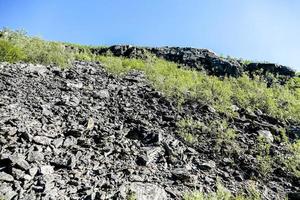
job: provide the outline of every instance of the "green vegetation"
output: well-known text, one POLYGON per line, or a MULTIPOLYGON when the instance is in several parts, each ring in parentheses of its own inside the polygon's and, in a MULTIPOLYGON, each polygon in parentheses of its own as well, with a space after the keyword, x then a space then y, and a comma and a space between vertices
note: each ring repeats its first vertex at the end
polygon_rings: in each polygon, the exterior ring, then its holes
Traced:
POLYGON ((226 189, 223 185, 218 182, 217 183, 217 188, 216 192, 205 194, 202 192, 198 192, 198 191, 186 194, 183 198, 185 200, 260 200, 262 199, 260 194, 258 190, 253 186, 249 186, 248 190, 246 191, 247 193, 247 195, 243 194, 237 195, 230 194, 232 193, 226 189))
POLYGON ((129 191, 127 195, 127 198, 125 199, 130 200, 137 200, 136 193, 132 191, 129 191))
POLYGON ((70 62, 74 60, 74 53, 70 52, 63 44, 56 42, 48 42, 36 37, 28 37, 24 32, 20 31, 16 31, 16 32, 8 30, 9 29, 5 29, 0 32, 1 41, 1 50, 0 59, 1 61, 14 62, 21 61, 39 64, 50 65, 48 64, 58 65, 62 67, 66 67, 70 62))
POLYGON ((293 173, 296 177, 300 178, 300 140, 297 140, 297 141, 293 143, 288 145, 288 147, 290 151, 290 155, 285 159, 284 158, 284 163, 288 170, 293 173))
POLYGON ((198 141, 198 135, 205 132, 206 133, 208 133, 208 127, 205 126, 205 124, 199 121, 194 120, 190 118, 184 118, 186 119, 179 120, 177 123, 178 131, 177 129, 177 134, 181 137, 186 141, 192 144, 197 143, 198 141))
POLYGON ((209 136, 215 140, 215 150, 218 152, 223 151, 223 147, 227 148, 224 153, 228 153, 230 154, 236 152, 234 151, 239 151, 239 147, 235 140, 237 136, 236 132, 234 129, 230 128, 227 121, 223 119, 224 120, 212 120, 208 123, 205 124, 205 123, 191 119, 192 118, 184 118, 186 119, 179 120, 177 123, 178 130, 177 131, 178 135, 180 136, 186 141, 190 143, 195 144, 202 140, 198 138, 202 134, 209 134, 212 136, 209 136))
POLYGON ((15 46, 7 41, 0 39, 0 62, 5 62, 3 61, 9 62, 13 62, 20 61, 25 59, 25 55, 21 49, 15 46))
POLYGON ((256 156, 260 170, 263 175, 267 175, 268 174, 272 171, 272 166, 273 160, 271 156, 270 155, 270 149, 271 145, 264 137, 260 136, 258 138, 258 145, 257 149, 258 151, 258 155, 256 156))

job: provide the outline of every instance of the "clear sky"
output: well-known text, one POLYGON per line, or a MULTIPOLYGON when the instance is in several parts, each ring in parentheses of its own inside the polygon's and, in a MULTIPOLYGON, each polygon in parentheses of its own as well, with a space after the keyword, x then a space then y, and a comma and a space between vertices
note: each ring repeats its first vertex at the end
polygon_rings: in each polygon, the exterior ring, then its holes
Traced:
POLYGON ((300 0, 295 0, 0 0, 0 27, 5 27, 13 29, 24 29, 31 35, 36 35, 48 40, 53 40, 95 45, 129 44, 147 46, 190 46, 200 48, 208 48, 219 54, 234 56, 259 61, 270 61, 290 66, 300 72, 300 0))

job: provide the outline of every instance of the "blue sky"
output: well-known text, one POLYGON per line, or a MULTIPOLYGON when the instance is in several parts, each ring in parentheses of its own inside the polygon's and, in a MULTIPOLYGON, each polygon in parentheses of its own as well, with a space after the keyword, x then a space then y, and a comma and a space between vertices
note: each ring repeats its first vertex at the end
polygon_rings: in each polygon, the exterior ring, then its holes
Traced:
POLYGON ((13 29, 24 29, 31 35, 36 35, 49 40, 67 41, 76 43, 97 45, 130 44, 146 46, 190 46, 200 48, 208 48, 219 54, 260 61, 270 61, 290 66, 300 71, 300 1, 296 0, 79 0, 4 0, 0 0, 0 27, 7 27, 13 29))

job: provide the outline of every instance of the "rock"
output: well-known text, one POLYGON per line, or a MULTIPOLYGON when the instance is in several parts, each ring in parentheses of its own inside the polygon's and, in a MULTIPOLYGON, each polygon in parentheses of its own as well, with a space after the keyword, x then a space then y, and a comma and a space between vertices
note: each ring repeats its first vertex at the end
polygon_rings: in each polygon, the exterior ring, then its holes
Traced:
POLYGON ((27 160, 30 162, 34 162, 36 163, 44 160, 44 154, 42 152, 36 151, 31 151, 28 153, 27 160))
POLYGON ((216 166, 215 162, 211 160, 210 161, 202 163, 199 165, 199 168, 203 170, 210 170, 215 168, 216 166))
POLYGON ((75 82, 67 81, 67 87, 68 87, 76 89, 82 89, 83 85, 83 83, 81 82, 75 82))
POLYGON ((53 114, 51 111, 51 106, 48 104, 44 104, 46 105, 41 105, 42 110, 42 114, 45 116, 50 116, 50 118, 53 114))
POLYGON ((68 147, 73 146, 77 144, 77 139, 71 136, 70 136, 66 138, 63 144, 64 147, 68 147))
POLYGON ((140 165, 145 166, 155 161, 158 157, 160 153, 161 151, 162 153, 162 148, 160 147, 145 147, 141 150, 143 150, 143 154, 139 155, 138 154, 137 160, 137 164, 140 165))
POLYGON ((294 140, 300 139, 300 127, 298 126, 289 126, 288 128, 287 126, 287 131, 286 131, 289 138, 293 139, 294 140))
POLYGON ((165 190, 154 184, 147 183, 133 182, 126 186, 121 186, 120 190, 121 194, 124 199, 128 198, 129 195, 127 194, 131 194, 133 196, 130 196, 138 200, 166 200, 168 199, 165 190))
POLYGON ((3 198, 5 200, 10 200, 17 196, 18 193, 14 190, 13 189, 11 186, 4 184, 0 184, 0 198, 3 198))
POLYGON ((25 156, 24 156, 21 154, 15 154, 11 156, 10 159, 13 165, 20 168, 24 170, 28 170, 30 168, 30 164, 25 160, 25 156))
POLYGON ((136 162, 138 165, 145 166, 148 164, 149 160, 147 156, 145 155, 138 155, 136 162))
POLYGON ((24 68, 25 71, 29 73, 32 73, 38 75, 45 75, 46 71, 47 73, 48 71, 46 67, 42 65, 36 64, 34 65, 30 64, 25 67, 27 68, 24 68))
POLYGON ((40 166, 40 171, 39 169, 40 174, 45 175, 51 174, 55 172, 54 171, 53 166, 47 165, 43 165, 45 166, 40 166))
POLYGON ((274 140, 274 138, 271 132, 267 130, 259 130, 258 132, 259 136, 264 138, 267 142, 272 143, 274 140))
POLYGON ((210 65, 208 69, 212 75, 223 76, 229 76, 238 77, 242 75, 243 71, 243 69, 237 61, 231 60, 231 61, 215 56, 212 54, 209 56, 207 56, 207 59, 210 65))
POLYGON ((0 172, 0 181, 11 182, 15 181, 14 180, 13 176, 4 172, 0 172))
POLYGON ((300 198, 300 192, 289 192, 287 196, 288 198, 288 200, 299 200, 300 198))
POLYGON ((93 118, 90 117, 88 120, 86 129, 88 130, 92 130, 93 129, 95 124, 93 118))
POLYGON ((72 136, 77 138, 82 136, 80 135, 82 134, 81 130, 73 129, 69 129, 71 130, 67 130, 64 134, 66 136, 72 136))
POLYGON ((207 106, 207 110, 212 113, 215 113, 217 111, 211 106, 207 106))
POLYGON ((231 108, 233 112, 236 112, 240 110, 240 108, 236 105, 232 105, 231 108))
POLYGON ((240 182, 241 182, 245 179, 241 176, 243 175, 237 174, 235 175, 234 176, 235 180, 239 181, 240 182))
POLYGON ((33 139, 34 142, 41 145, 50 145, 52 140, 49 138, 45 136, 34 136, 33 139))
POLYGON ((101 49, 91 49, 91 51, 97 54, 106 54, 109 52, 116 56, 122 56, 132 58, 140 58, 144 59, 148 57, 149 52, 156 55, 158 57, 190 67, 198 70, 205 71, 211 74, 219 76, 223 76, 227 75, 236 77, 241 75, 243 71, 242 67, 237 61, 224 59, 218 56, 210 50, 205 49, 187 48, 171 47, 151 48, 147 48, 135 47, 127 45, 119 45, 101 49))
POLYGON ((12 169, 12 174, 14 178, 19 180, 23 178, 25 174, 23 170, 22 172, 22 170, 15 168, 12 169))
POLYGON ((253 62, 255 63, 251 63, 246 66, 245 70, 251 73, 259 71, 263 71, 264 74, 268 73, 267 72, 279 75, 289 76, 291 77, 295 76, 295 71, 290 68, 285 66, 272 63, 261 63, 253 62))
POLYGON ((27 174, 26 174, 22 177, 26 180, 29 181, 33 179, 33 177, 27 174))
POLYGON ((94 98, 107 99, 110 97, 109 92, 107 89, 102 89, 104 90, 94 91, 93 96, 94 98))
POLYGON ((182 181, 189 181, 191 178, 191 176, 188 170, 184 168, 177 168, 172 171, 172 176, 173 174, 174 178, 178 179, 182 181))
POLYGON ((3 159, 0 159, 0 171, 2 170, 7 172, 11 172, 13 164, 10 158, 8 157, 10 156, 5 157, 7 156, 1 158, 3 159))
POLYGON ((38 168, 36 167, 31 168, 29 170, 29 174, 33 177, 37 174, 38 170, 38 168))
POLYGON ((146 144, 156 144, 160 143, 161 139, 161 134, 157 132, 151 132, 147 134, 145 138, 143 138, 142 142, 146 144))
POLYGON ((66 95, 61 97, 62 98, 62 102, 66 105, 68 106, 75 107, 79 105, 80 103, 80 98, 76 96, 72 95, 74 96, 70 96, 66 95))
POLYGON ((157 132, 154 132, 146 130, 144 127, 140 126, 139 126, 131 129, 126 136, 127 138, 140 140, 141 141, 146 144, 157 143, 159 143, 161 140, 161 134, 157 132))
POLYGON ((209 176, 205 176, 205 178, 204 179, 206 184, 210 185, 214 183, 215 182, 214 179, 210 178, 209 176))
POLYGON ((64 142, 64 138, 60 137, 61 138, 54 139, 52 143, 53 143, 53 145, 57 148, 61 146, 62 146, 63 142, 64 142))

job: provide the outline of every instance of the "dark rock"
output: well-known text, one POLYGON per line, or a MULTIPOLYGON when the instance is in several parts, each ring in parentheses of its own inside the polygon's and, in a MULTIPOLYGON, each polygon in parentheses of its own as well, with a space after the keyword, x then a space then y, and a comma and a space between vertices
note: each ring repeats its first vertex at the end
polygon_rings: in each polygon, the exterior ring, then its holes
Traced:
POLYGON ((0 171, 4 171, 8 173, 11 173, 12 167, 13 163, 12 165, 12 160, 9 158, 4 158, 0 160, 0 171))
POLYGON ((146 144, 157 143, 159 143, 161 141, 159 133, 146 130, 144 127, 140 126, 134 128, 129 131, 126 137, 130 138, 131 139, 136 139, 141 141, 146 144))
POLYGON ((300 192, 289 192, 287 196, 288 198, 288 200, 299 200, 300 198, 300 192))
POLYGON ((300 127, 298 126, 291 126, 287 128, 287 133, 288 137, 292 139, 293 140, 295 140, 300 139, 300 127))
POLYGON ((160 147, 145 147, 141 150, 143 150, 143 153, 140 155, 138 155, 137 160, 137 164, 140 165, 146 166, 147 165, 155 161, 159 156, 162 151, 162 148, 160 147))
POLYGON ((144 155, 139 155, 137 158, 136 162, 137 164, 142 166, 146 166, 148 162, 148 157, 144 155))
POLYGON ((189 181, 191 178, 191 176, 188 170, 184 168, 176 168, 178 169, 174 169, 172 172, 172 176, 173 174, 174 178, 178 179, 182 181, 189 181))
POLYGON ((265 75, 268 72, 279 75, 289 76, 291 77, 295 76, 295 71, 288 67, 281 65, 279 65, 271 63, 251 63, 246 66, 245 70, 251 73, 262 70, 265 75))
POLYGON ((72 136, 78 138, 76 137, 81 137, 81 130, 71 129, 72 130, 67 130, 65 133, 64 132, 65 136, 72 136))
POLYGON ((69 164, 69 158, 65 156, 61 157, 54 158, 50 161, 51 165, 52 165, 56 168, 68 168, 69 164))

